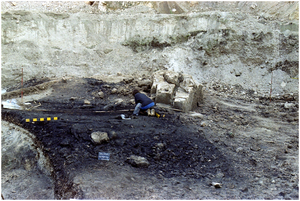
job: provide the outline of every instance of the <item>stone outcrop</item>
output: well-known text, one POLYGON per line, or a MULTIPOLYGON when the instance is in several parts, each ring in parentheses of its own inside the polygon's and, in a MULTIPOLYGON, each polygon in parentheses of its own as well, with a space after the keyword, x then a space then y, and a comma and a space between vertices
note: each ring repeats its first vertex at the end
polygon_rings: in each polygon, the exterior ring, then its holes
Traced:
POLYGON ((202 85, 198 84, 193 80, 192 76, 171 71, 161 70, 156 72, 152 74, 153 83, 151 89, 151 94, 155 94, 155 103, 162 103, 171 105, 175 108, 179 109, 185 112, 187 112, 196 108, 198 103, 202 101, 203 97, 202 92, 202 85))

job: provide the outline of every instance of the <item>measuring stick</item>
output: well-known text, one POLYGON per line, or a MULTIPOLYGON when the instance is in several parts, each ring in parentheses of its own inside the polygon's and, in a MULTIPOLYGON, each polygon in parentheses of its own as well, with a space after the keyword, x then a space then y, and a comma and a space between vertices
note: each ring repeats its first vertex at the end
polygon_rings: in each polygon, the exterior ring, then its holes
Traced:
POLYGON ((21 86, 22 87, 21 94, 21 99, 23 104, 23 67, 22 69, 22 73, 21 86))

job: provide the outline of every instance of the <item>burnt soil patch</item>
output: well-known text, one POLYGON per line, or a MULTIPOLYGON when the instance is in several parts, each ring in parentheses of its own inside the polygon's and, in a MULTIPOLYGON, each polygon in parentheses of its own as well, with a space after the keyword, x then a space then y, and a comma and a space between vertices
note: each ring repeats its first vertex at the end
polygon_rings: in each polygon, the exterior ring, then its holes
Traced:
MULTIPOLYGON (((33 105, 39 103, 40 107, 27 111, 2 109, 2 119, 11 122, 28 130, 36 136, 36 143, 50 159, 54 170, 52 174, 55 182, 55 194, 57 199, 84 198, 80 188, 72 183, 73 174, 74 170, 79 169, 85 164, 99 164, 98 152, 107 152, 111 154, 110 162, 121 165, 132 166, 125 161, 131 155, 138 155, 146 158, 150 164, 147 168, 137 168, 143 173, 154 177, 161 176, 166 178, 179 177, 201 180, 221 172, 224 174, 224 178, 231 178, 237 181, 245 179, 241 177, 231 164, 229 159, 215 146, 205 138, 205 129, 196 127, 192 124, 182 123, 178 114, 169 110, 158 109, 159 112, 165 114, 165 118, 160 118, 144 116, 139 116, 135 119, 127 120, 119 119, 121 113, 129 117, 134 106, 126 101, 132 98, 131 93, 132 89, 137 87, 134 82, 128 84, 128 88, 122 89, 123 93, 111 93, 112 88, 120 89, 125 83, 110 84, 94 79, 82 79, 73 82, 54 84, 52 94, 40 100, 32 102, 33 105), (91 133, 98 131, 108 132, 111 141, 98 145, 94 144, 91 139, 91 133), (106 98, 97 98, 94 93, 101 90, 105 93, 106 98), (42 121, 32 122, 33 118, 46 118, 51 117, 51 121, 42 121), (123 98, 122 104, 114 104, 113 100, 117 98, 123 98), (85 98, 91 100, 91 104, 84 105, 85 98), (52 119, 57 116, 57 120, 52 119), (30 118, 30 122, 25 121, 30 118)), ((146 93, 149 87, 139 88, 146 93)))

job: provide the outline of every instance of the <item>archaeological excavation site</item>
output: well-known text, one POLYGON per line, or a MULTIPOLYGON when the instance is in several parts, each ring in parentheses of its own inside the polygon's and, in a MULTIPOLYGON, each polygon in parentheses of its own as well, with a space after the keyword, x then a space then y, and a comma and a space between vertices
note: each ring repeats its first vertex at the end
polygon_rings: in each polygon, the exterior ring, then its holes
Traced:
POLYGON ((126 200, 194 200, 299 200, 299 1, 105 1, 1 1, 1 199, 6 200, 55 200, 64 199, 103 200, 126 200), (137 98, 137 94, 152 102, 145 104, 137 98))

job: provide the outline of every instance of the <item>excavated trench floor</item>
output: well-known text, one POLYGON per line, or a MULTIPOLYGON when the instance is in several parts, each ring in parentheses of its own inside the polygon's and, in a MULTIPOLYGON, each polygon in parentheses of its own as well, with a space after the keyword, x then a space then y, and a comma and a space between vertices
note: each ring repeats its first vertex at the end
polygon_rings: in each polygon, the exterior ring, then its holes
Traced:
MULTIPOLYGON (((16 110, 2 109, 2 119, 20 126, 33 133, 36 137, 36 143, 42 148, 43 152, 50 160, 54 170, 52 174, 55 185, 54 193, 56 199, 216 199, 280 199, 284 198, 298 199, 298 180, 297 165, 287 167, 281 162, 292 163, 298 160, 297 150, 298 148, 297 123, 289 124, 298 120, 295 112, 293 119, 283 120, 282 126, 275 131, 287 136, 278 139, 270 136, 262 137, 263 129, 272 130, 272 126, 262 126, 260 118, 267 118, 278 124, 278 119, 270 110, 266 111, 267 106, 260 107, 219 97, 213 95, 208 102, 196 110, 205 116, 203 126, 203 120, 191 117, 186 114, 162 108, 157 108, 158 112, 166 117, 158 117, 139 116, 135 119, 125 120, 120 118, 121 113, 130 116, 134 107, 130 102, 132 89, 137 87, 134 82, 126 83, 122 82, 111 84, 95 79, 74 79, 65 83, 59 82, 52 86, 52 93, 45 98, 30 102, 32 106, 39 106, 28 110, 16 110), (148 167, 134 167, 126 161, 131 154, 144 157, 151 163, 148 167), (99 145, 93 143, 90 134, 97 131, 108 132, 110 141, 99 145), (110 153, 110 161, 105 161, 98 160, 98 152, 110 153), (95 95, 99 90, 103 91, 106 97, 102 99, 95 95), (286 144, 279 143, 283 138, 291 144, 286 152, 286 144), (221 184, 221 188, 214 187, 213 182, 221 184), (119 92, 111 94, 112 88, 116 88, 119 92), (84 104, 85 99, 90 101, 90 104, 84 104), (32 122, 33 118, 38 118, 37 122, 32 122), (51 117, 50 121, 46 121, 46 117, 51 117), (45 118, 45 121, 39 121, 39 118, 45 118), (290 127, 292 132, 285 130, 290 127), (114 101, 120 98, 124 101, 114 101), (57 120, 52 119, 57 116, 57 120), (30 118, 30 122, 25 121, 30 118)), ((149 86, 140 89, 149 92, 149 86)), ((285 113, 281 112, 283 118, 285 113)))

